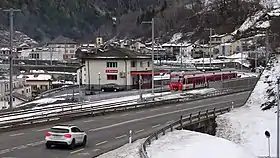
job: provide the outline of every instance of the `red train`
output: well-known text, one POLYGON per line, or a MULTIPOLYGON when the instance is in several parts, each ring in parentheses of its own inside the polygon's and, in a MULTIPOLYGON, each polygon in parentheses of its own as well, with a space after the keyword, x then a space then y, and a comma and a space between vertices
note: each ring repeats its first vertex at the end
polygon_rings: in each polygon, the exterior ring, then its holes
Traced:
POLYGON ((170 74, 170 80, 169 84, 171 92, 172 91, 180 91, 184 90, 197 88, 206 87, 208 86, 208 82, 214 81, 225 80, 235 78, 237 78, 237 73, 235 72, 230 71, 226 71, 224 72, 204 72, 206 73, 200 72, 190 72, 188 73, 174 72, 170 74))

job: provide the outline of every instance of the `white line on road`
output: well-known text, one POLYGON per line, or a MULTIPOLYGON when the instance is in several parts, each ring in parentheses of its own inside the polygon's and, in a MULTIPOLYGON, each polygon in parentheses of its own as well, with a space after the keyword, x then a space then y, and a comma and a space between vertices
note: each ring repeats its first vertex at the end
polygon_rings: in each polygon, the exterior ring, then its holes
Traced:
POLYGON ((128 135, 122 135, 117 137, 114 139, 119 139, 127 136, 128 135))
POLYGON ((95 121, 96 120, 88 120, 84 121, 84 123, 87 123, 95 121))
POLYGON ((135 134, 139 133, 144 131, 144 129, 139 130, 135 131, 135 134))
POLYGON ((96 152, 100 150, 101 149, 94 149, 91 151, 96 152))
POLYGON ((175 121, 173 120, 166 122, 166 124, 169 124, 175 121))
POLYGON ((122 116, 128 116, 130 114, 122 114, 124 115, 119 115, 122 116))
POLYGON ((152 128, 155 128, 160 126, 160 124, 159 124, 152 126, 152 128))
POLYGON ((107 143, 107 141, 102 141, 104 142, 97 143, 96 146, 97 146, 107 143))
POLYGON ((161 109, 159 108, 157 109, 152 109, 149 111, 157 111, 161 109))
POLYGON ((16 134, 12 134, 10 135, 11 137, 23 135, 25 133, 18 133, 16 134))
POLYGON ((166 109, 171 108, 171 106, 165 106, 167 107, 163 107, 166 109))
POLYGON ((139 112, 135 112, 138 113, 142 113, 146 111, 137 111, 139 112))
POLYGON ((5 150, 1 150, 0 153, 0 154, 4 154, 10 152, 10 149, 3 149, 5 150))
POLYGON ((183 104, 176 104, 178 105, 174 105, 177 107, 183 106, 183 104))
POLYGON ((37 132, 46 131, 50 129, 51 128, 45 128, 37 130, 36 129, 37 132))
POLYGON ((107 117, 103 118, 105 119, 111 119, 113 117, 111 116, 107 117))
POLYGON ((80 149, 70 152, 70 154, 75 154, 76 153, 84 150, 84 148, 80 149))
MULTIPOLYGON (((200 106, 196 106, 191 108, 186 108, 174 111, 166 112, 167 113, 162 113, 155 115, 144 117, 139 118, 127 121, 117 123, 110 125, 97 128, 88 130, 91 132, 92 132, 106 129, 119 126, 127 124, 136 122, 146 120, 153 118, 159 117, 163 116, 177 113, 197 109, 205 107, 209 107, 210 106, 222 104, 226 103, 230 103, 232 101, 225 101, 221 102, 218 102, 210 104, 204 104, 200 106)), ((185 104, 186 106, 186 103, 182 103, 185 104)))

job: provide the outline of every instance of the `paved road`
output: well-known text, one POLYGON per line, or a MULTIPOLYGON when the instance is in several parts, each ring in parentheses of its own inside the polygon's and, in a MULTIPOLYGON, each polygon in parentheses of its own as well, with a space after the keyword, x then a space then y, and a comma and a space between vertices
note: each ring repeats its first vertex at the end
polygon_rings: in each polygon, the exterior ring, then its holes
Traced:
POLYGON ((43 158, 88 158, 111 150, 124 144, 128 141, 127 135, 129 130, 133 130, 133 140, 145 137, 170 122, 170 121, 179 119, 180 115, 216 107, 229 107, 233 101, 235 106, 242 106, 249 95, 249 92, 243 92, 241 93, 235 94, 213 98, 195 101, 195 102, 177 104, 138 110, 134 111, 111 114, 111 115, 87 118, 76 120, 68 123, 77 125, 83 129, 88 133, 88 145, 84 148, 78 148, 74 150, 62 149, 45 149, 44 142, 44 135, 50 126, 43 126, 35 128, 19 130, 0 134, 0 157, 32 158, 38 157, 43 158))

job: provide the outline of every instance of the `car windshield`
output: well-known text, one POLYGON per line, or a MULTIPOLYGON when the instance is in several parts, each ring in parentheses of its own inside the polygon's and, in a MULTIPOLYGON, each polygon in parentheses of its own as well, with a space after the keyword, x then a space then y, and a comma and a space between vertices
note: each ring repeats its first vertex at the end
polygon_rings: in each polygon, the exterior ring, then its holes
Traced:
POLYGON ((117 86, 114 84, 108 84, 105 86, 110 87, 117 86))
POLYGON ((51 128, 50 132, 55 133, 69 133, 69 130, 68 129, 56 128, 51 128))

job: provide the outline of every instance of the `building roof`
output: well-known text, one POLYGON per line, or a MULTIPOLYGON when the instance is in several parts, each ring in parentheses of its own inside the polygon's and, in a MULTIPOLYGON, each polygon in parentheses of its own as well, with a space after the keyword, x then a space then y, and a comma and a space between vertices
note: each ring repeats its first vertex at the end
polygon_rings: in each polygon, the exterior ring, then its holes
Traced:
POLYGON ((67 37, 61 36, 59 36, 53 39, 53 40, 48 42, 48 44, 78 44, 76 42, 71 39, 67 37))
POLYGON ((78 56, 83 59, 151 59, 151 56, 147 55, 144 55, 138 52, 130 50, 129 49, 116 47, 109 46, 105 49, 103 49, 93 50, 88 52, 83 49, 78 49, 76 53, 81 55, 78 56))

